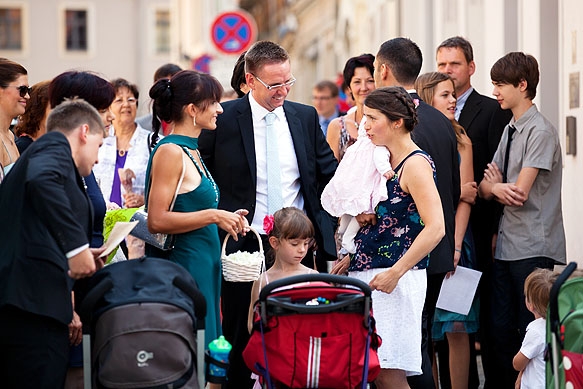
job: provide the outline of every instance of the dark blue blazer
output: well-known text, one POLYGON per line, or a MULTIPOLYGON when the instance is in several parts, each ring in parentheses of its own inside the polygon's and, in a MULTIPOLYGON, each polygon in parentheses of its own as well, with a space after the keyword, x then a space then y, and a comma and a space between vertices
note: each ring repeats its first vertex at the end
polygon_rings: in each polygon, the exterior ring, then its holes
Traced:
POLYGON ((472 142, 474 169, 474 180, 479 184, 483 177, 484 171, 486 167, 492 160, 501 138, 504 128, 509 122, 513 113, 509 110, 502 110, 499 104, 496 100, 480 94, 474 89, 466 101, 460 115, 458 122, 464 129, 472 142))
MULTIPOLYGON (((466 101, 459 117, 459 123, 465 130, 472 142, 474 171, 474 180, 479 185, 484 175, 484 170, 492 160, 501 138, 504 129, 512 117, 512 112, 508 110, 502 110, 496 100, 480 94, 474 89, 466 101)), ((476 244, 476 252, 479 263, 478 270, 484 270, 491 258, 491 244, 492 236, 497 229, 499 219, 502 209, 501 205, 493 200, 488 201, 478 197, 472 208, 470 219, 470 224, 476 244)))
POLYGON ((85 191, 84 184, 73 161, 69 144, 65 136, 59 132, 49 132, 30 145, 0 185, 0 295, 0 307, 11 305, 27 312, 52 318, 67 325, 72 319, 71 293, 73 281, 67 274, 69 268, 66 253, 90 242, 93 220, 91 203, 85 191))

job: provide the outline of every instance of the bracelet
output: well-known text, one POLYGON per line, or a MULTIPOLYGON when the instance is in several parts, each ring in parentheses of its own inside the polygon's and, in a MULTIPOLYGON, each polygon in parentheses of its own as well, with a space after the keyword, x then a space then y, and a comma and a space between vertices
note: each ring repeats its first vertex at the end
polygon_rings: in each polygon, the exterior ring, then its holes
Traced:
POLYGON ((461 249, 459 249, 455 248, 455 251, 461 254, 462 253, 461 249))

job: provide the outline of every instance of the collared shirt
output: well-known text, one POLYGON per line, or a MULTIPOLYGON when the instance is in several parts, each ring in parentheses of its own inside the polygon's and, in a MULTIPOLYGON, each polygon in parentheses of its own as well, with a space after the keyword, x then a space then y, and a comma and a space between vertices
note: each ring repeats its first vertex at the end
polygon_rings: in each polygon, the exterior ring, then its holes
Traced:
POLYGON ((457 97, 456 105, 455 116, 456 121, 458 121, 464 106, 470 94, 473 92, 474 88, 470 86, 471 87, 462 94, 462 95, 457 97))
POLYGON ((512 261, 536 257, 547 257, 561 263, 566 262, 566 246, 562 214, 561 196, 562 176, 562 158, 559 137, 556 129, 538 110, 534 103, 516 122, 513 118, 505 129, 493 159, 502 172, 510 125, 516 128, 511 145, 508 164, 508 182, 515 183, 522 169, 530 167, 540 169, 534 181, 527 200, 521 207, 505 206, 499 226, 495 259, 512 261))
MULTIPOLYGON (((300 174, 294 147, 293 141, 283 107, 278 107, 272 112, 276 114, 277 118, 274 123, 278 135, 278 146, 280 161, 282 198, 284 207, 293 206, 303 210, 304 208, 304 199, 300 192, 300 174)), ((270 112, 257 103, 252 94, 249 94, 249 98, 252 114, 257 172, 256 206, 253 220, 251 226, 258 231, 263 231, 263 220, 267 212, 267 177, 266 124, 264 117, 270 112)))
POLYGON ((340 111, 336 110, 335 111, 332 115, 328 117, 323 117, 325 116, 318 115, 319 119, 319 123, 322 130, 325 136, 327 135, 327 129, 331 121, 336 118, 339 117, 339 112, 340 111))

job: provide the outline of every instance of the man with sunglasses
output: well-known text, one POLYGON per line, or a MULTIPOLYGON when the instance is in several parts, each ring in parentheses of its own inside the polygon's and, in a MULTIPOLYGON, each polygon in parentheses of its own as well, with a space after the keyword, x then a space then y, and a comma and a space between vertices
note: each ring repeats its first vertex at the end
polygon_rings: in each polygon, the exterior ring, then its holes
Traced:
MULTIPOLYGON (((239 209, 249 209, 247 217, 252 227, 264 236, 263 223, 264 217, 283 207, 294 206, 305 211, 314 225, 317 246, 315 260, 318 271, 326 272, 326 260, 336 260, 333 219, 321 208, 320 194, 336 170, 337 162, 320 128, 318 114, 313 107, 285 100, 296 79, 292 75, 289 55, 285 49, 273 42, 261 41, 254 44, 245 55, 246 83, 252 91, 241 98, 223 104, 224 113, 218 117, 216 131, 203 131, 199 138, 199 149, 221 192, 219 208, 232 211, 239 209)), ((249 378, 251 373, 246 367, 241 354, 249 338, 246 327, 252 282, 224 282, 222 288, 223 333, 232 346, 227 388, 249 388, 253 385, 249 378)), ((230 253, 238 250, 252 252, 258 251, 258 243, 253 234, 247 234, 236 242, 230 240, 226 251, 230 253)), ((314 256, 310 254, 303 260, 306 266, 314 269, 314 256)))

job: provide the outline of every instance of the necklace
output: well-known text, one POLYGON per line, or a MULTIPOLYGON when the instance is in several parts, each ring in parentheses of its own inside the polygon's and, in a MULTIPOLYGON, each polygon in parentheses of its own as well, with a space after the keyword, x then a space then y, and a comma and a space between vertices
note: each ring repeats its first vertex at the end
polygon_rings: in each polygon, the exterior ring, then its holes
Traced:
POLYGON ((408 146, 410 147, 407 147, 402 151, 398 154, 398 158, 396 155, 391 164, 393 166, 393 170, 399 165, 400 165, 406 156, 413 152, 416 148, 412 146, 408 146))
POLYGON ((217 202, 218 204, 219 198, 219 193, 218 188, 212 176, 208 170, 201 157, 200 153, 198 149, 195 149, 195 150, 203 168, 202 170, 200 166, 196 160, 192 155, 189 150, 185 147, 182 148, 186 151, 186 152, 195 165, 199 171, 200 172, 205 172, 206 177, 209 181, 215 193, 215 202, 217 202))
POLYGON ((120 157, 124 157, 127 153, 130 147, 131 139, 132 138, 135 131, 135 127, 134 129, 129 136, 128 138, 128 136, 124 134, 123 139, 120 133, 120 135, 116 135, 116 142, 118 149, 117 148, 118 156, 120 157), (123 147, 121 146, 124 145, 123 147))
MULTIPOLYGON (((4 139, 0 139, 1 140, 5 150, 7 154, 9 159, 10 159, 9 163, 12 163, 13 161, 12 155, 11 154, 9 150, 4 141, 4 139)), ((9 143, 12 147, 14 145, 14 141, 9 139, 9 143)), ((5 138, 5 136, 2 137, 5 138)))

